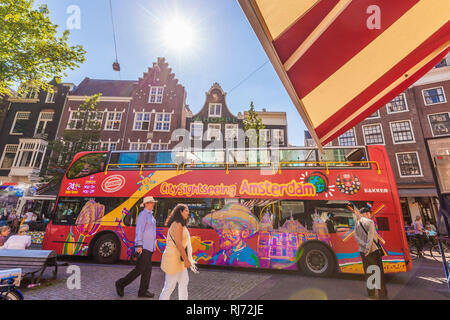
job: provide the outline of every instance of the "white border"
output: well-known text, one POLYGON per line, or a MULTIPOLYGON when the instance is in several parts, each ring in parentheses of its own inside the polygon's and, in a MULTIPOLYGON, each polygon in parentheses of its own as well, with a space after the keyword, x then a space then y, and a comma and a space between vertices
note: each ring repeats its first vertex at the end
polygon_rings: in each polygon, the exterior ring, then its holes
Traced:
POLYGON ((393 144, 402 144, 415 143, 415 137, 413 128, 411 120, 407 120, 398 120, 390 122, 389 123, 390 130, 391 132, 391 136, 393 144), (393 123, 398 123, 400 122, 409 122, 413 140, 412 141, 408 141, 396 142, 394 138, 392 126, 393 123))
POLYGON ((38 121, 37 121, 34 133, 34 137, 37 133, 37 131, 40 121, 44 121, 45 123, 43 127, 43 131, 45 132, 45 130, 48 124, 48 122, 52 122, 54 118, 55 113, 53 110, 52 112, 48 111, 41 111, 39 115, 38 121), (41 120, 41 117, 43 113, 52 113, 52 120, 41 120))
POLYGON ((362 132, 364 140, 364 144, 366 145, 370 145, 366 143, 366 135, 365 137, 364 127, 379 125, 381 128, 381 132, 383 140, 383 143, 381 144, 369 144, 372 145, 386 145, 386 142, 384 134, 383 127, 381 123, 374 123, 372 124, 362 125, 362 132))
MULTIPOLYGON (((348 130, 345 132, 343 133, 349 132, 347 131, 353 130, 353 132, 355 140, 355 145, 350 145, 353 146, 358 146, 358 144, 356 132, 355 127, 351 128, 350 130, 348 130)), ((339 139, 342 135, 338 137, 338 145, 341 146, 350 146, 348 145, 341 145, 340 139, 339 139)))
POLYGON ((442 104, 447 102, 445 91, 443 86, 437 86, 439 87, 434 87, 423 89, 422 90, 422 95, 425 107, 426 106, 428 106, 442 104), (441 88, 444 96, 444 101, 442 102, 427 104, 426 99, 424 93, 424 91, 435 89, 438 89, 441 88))
MULTIPOLYGON (((395 114, 404 112, 408 112, 409 110, 409 106, 407 101, 406 94, 404 93, 402 93, 395 98, 397 98, 399 96, 403 96, 404 102, 405 102, 406 110, 391 112, 390 112, 387 103, 385 106, 387 114, 395 114)), ((389 102, 390 103, 392 100, 389 102)))
POLYGON ((114 110, 110 111, 105 111, 106 115, 105 120, 104 131, 120 131, 121 124, 123 120, 123 115, 124 111, 123 110, 121 111, 114 110), (115 119, 115 114, 119 113, 121 113, 122 114, 121 119, 119 123, 119 128, 117 129, 108 129, 107 126, 108 121, 111 121, 114 123, 114 122, 118 120, 114 120, 108 120, 108 116, 111 112, 112 113, 114 114, 114 119, 115 119))
POLYGON ((448 134, 439 135, 435 135, 431 124, 430 117, 428 116, 434 115, 443 114, 447 113, 449 116, 450 118, 450 112, 448 112, 442 111, 444 112, 440 112, 429 114, 426 115, 428 120, 429 126, 430 124, 430 129, 433 137, 442 137, 449 136, 450 134, 450 133, 448 134))
POLYGON ((19 147, 19 144, 5 144, 3 151, 2 156, 0 160, 0 170, 10 170, 14 165, 15 159, 17 155, 19 147), (8 146, 17 146, 17 150, 16 151, 15 156, 12 163, 10 168, 3 168, 2 166, 4 159, 6 151, 6 150, 8 146))
MULTIPOLYGON (((154 122, 154 126, 153 131, 158 132, 170 132, 171 130, 171 126, 172 116, 171 118, 172 113, 164 112, 156 112, 155 115, 154 122), (158 130, 157 131, 156 126, 158 122, 157 120, 157 116, 160 114, 164 116, 163 117, 168 114, 170 117, 169 122, 168 120, 169 125, 169 129, 167 130, 162 130, 164 129, 158 130)), ((167 121, 162 121, 161 124, 167 123, 167 121)))
POLYGON ((204 126, 203 122, 192 122, 190 125, 190 129, 189 134, 190 140, 203 140, 203 134, 204 134, 203 130, 204 126), (202 128, 201 129, 201 136, 200 138, 196 138, 192 136, 192 125, 195 124, 201 124, 202 128))
MULTIPOLYGON (((134 117, 133 125, 132 127, 132 131, 150 132, 151 123, 152 113, 154 112, 146 112, 138 111, 140 112, 135 112, 134 117), (147 130, 140 129, 136 129, 135 126, 137 120, 137 114, 141 114, 140 113, 144 114, 148 113, 150 116, 148 122, 149 122, 149 126, 147 130)), ((146 120, 140 120, 140 122, 146 122, 146 120)))
MULTIPOLYGON (((208 123, 208 127, 206 131, 207 137, 207 141, 212 141, 212 139, 213 137, 217 139, 215 140, 221 141, 222 135, 222 127, 220 123, 208 123), (219 137, 210 135, 212 131, 211 129, 210 131, 211 126, 219 126, 219 137)), ((217 130, 218 129, 214 129, 212 130, 217 130)))
MULTIPOLYGON (((221 103, 209 103, 208 108, 208 117, 215 118, 220 118, 222 116, 223 106, 221 103), (220 114, 218 115, 211 115, 210 110, 211 112, 211 107, 212 105, 216 106, 219 105, 220 105, 220 114)), ((214 110, 215 113, 216 108, 215 106, 214 110)))
POLYGON ((379 109, 377 111, 376 110, 377 116, 372 116, 374 117, 368 116, 365 120, 377 119, 381 118, 380 109, 379 109))
POLYGON ((165 87, 163 86, 150 86, 148 102, 150 104, 163 104, 164 96, 165 87), (157 93, 159 88, 162 88, 163 90, 161 94, 152 95, 152 93, 151 92, 153 88, 157 88, 157 93), (155 102, 151 102, 150 100, 152 96, 155 96, 155 102), (157 102, 157 97, 160 96, 161 96, 161 102, 157 102))
POLYGON ((403 152, 395 153, 395 154, 399 176, 402 178, 421 177, 423 177, 423 171, 422 169, 419 155, 417 151, 412 151, 408 152, 403 152), (400 165, 398 157, 399 154, 409 154, 411 153, 415 153, 417 157, 418 162, 420 171, 422 173, 419 175, 410 175, 404 176, 401 174, 400 165))
MULTIPOLYGON (((16 111, 15 117, 9 133, 10 135, 14 135, 21 136, 24 134, 22 133, 13 133, 14 128, 16 123, 18 113, 28 113, 28 121, 30 120, 31 112, 29 111, 16 111)), ((22 118, 21 120, 23 120, 22 118)))

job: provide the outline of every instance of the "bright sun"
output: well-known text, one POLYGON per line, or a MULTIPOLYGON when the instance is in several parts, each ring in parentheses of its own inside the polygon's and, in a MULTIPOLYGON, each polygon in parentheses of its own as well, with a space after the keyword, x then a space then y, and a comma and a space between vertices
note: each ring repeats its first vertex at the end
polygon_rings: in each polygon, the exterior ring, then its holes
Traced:
POLYGON ((176 51, 181 52, 193 47, 194 40, 195 36, 195 31, 193 25, 189 22, 181 17, 176 16, 166 21, 165 22, 162 35, 165 45, 169 48, 176 51))

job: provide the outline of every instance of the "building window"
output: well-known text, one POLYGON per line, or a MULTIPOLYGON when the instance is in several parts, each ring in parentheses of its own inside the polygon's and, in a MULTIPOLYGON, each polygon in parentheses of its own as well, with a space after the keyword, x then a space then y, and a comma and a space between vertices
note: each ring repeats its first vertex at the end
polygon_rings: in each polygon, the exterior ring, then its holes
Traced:
POLYGON ((120 130, 120 125, 122 118, 122 112, 120 111, 110 111, 108 112, 107 113, 105 126, 105 130, 109 130, 118 131, 120 130))
POLYGON ((387 112, 390 114, 393 113, 403 112, 408 110, 406 99, 406 95, 403 93, 402 93, 392 100, 387 104, 386 105, 387 112))
POLYGON ((19 98, 26 99, 38 99, 39 89, 38 87, 30 85, 31 84, 23 84, 19 90, 19 98))
POLYGON ((156 113, 156 117, 155 122, 154 131, 170 131, 171 115, 172 114, 166 113, 156 113))
POLYGON ((140 151, 148 149, 147 148, 147 143, 145 142, 133 142, 135 143, 130 143, 130 150, 135 151, 141 150, 140 151))
POLYGON ((70 111, 69 122, 68 120, 67 129, 76 130, 82 129, 84 125, 84 122, 87 118, 88 122, 85 129, 88 130, 100 130, 102 126, 104 112, 102 111, 70 111), (86 117, 86 112, 88 113, 86 117))
POLYGON ((150 125, 150 123, 151 113, 141 112, 137 112, 135 115, 134 123, 133 127, 134 129, 132 130, 141 131, 149 131, 150 125))
POLYGON ((355 146, 357 145, 356 141, 356 137, 355 132, 353 127, 352 129, 351 129, 344 133, 339 137, 339 145, 342 146, 355 146))
POLYGON ((203 136, 203 123, 191 123, 190 134, 191 139, 202 140, 203 136))
POLYGON ((9 144, 5 145, 5 146, 1 160, 1 164, 0 168, 3 169, 9 169, 12 167, 14 159, 16 155, 18 148, 19 145, 9 144))
POLYGON ((45 103, 53 103, 55 102, 54 98, 55 100, 55 96, 57 93, 57 89, 55 88, 53 88, 53 92, 47 92, 45 103))
POLYGON ((216 140, 221 140, 221 135, 222 137, 221 130, 221 124, 208 124, 207 136, 207 140, 212 140, 213 136, 215 139, 216 140))
POLYGON ((238 136, 238 124, 225 124, 225 140, 237 140, 238 136))
POLYGON ((439 68, 443 67, 448 66, 448 64, 446 58, 444 58, 440 63, 435 66, 435 68, 439 68))
POLYGON ((411 122, 409 120, 405 121, 390 122, 391 131, 394 143, 403 143, 414 142, 414 134, 413 134, 411 122))
POLYGON ((152 146, 152 150, 168 150, 168 143, 153 143, 152 146))
POLYGON ((118 142, 110 142, 112 141, 104 142, 102 140, 101 145, 101 151, 115 151, 117 150, 118 142))
POLYGON ((425 105, 432 105, 436 104, 445 103, 446 101, 445 93, 444 92, 443 87, 437 87, 439 88, 434 88, 422 90, 423 95, 425 103, 425 105))
POLYGON ((422 176, 422 173, 418 155, 417 152, 411 152, 409 153, 397 153, 396 155, 399 168, 399 172, 401 177, 405 177, 422 176))
POLYGON ((37 143, 35 139, 21 140, 18 149, 17 156, 13 165, 13 167, 19 167, 26 168, 24 167, 33 168, 41 168, 43 157, 46 152, 47 146, 47 142, 38 142, 37 143))
POLYGON ((17 112, 15 116, 15 118, 11 128, 10 134, 13 135, 23 135, 29 122, 30 112, 17 112))
POLYGON ((383 144, 384 144, 384 138, 381 124, 376 124, 372 125, 367 125, 362 127, 363 129, 363 133, 366 145, 383 144))
POLYGON ((440 113, 438 114, 432 114, 428 115, 429 120, 433 135, 434 136, 449 135, 450 133, 450 113, 440 113))
POLYGON ((378 118, 380 118, 380 113, 378 109, 377 111, 368 117, 367 119, 378 118))
POLYGON ((41 112, 39 116, 39 117, 35 131, 35 135, 37 134, 41 134, 41 135, 46 133, 46 131, 48 123, 49 122, 53 121, 54 112, 41 112))
POLYGON ((272 132, 273 137, 274 141, 278 141, 280 144, 284 144, 284 130, 282 129, 273 129, 272 132))
POLYGON ((222 104, 212 103, 210 103, 209 106, 209 117, 221 117, 222 104))
POLYGON ((164 87, 150 87, 149 103, 155 103, 162 104, 163 99, 164 87))
POLYGON ((270 130, 268 129, 263 129, 259 130, 259 143, 263 145, 268 143, 270 140, 270 130))

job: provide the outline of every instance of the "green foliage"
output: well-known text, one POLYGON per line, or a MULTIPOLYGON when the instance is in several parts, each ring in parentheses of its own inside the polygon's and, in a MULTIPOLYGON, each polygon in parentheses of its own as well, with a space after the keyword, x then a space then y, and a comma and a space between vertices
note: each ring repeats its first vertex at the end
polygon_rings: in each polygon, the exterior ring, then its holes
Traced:
POLYGON ((53 91, 47 82, 56 77, 58 82, 62 76, 66 76, 65 70, 69 69, 73 70, 85 61, 85 51, 81 45, 68 46, 69 31, 65 30, 60 37, 57 33, 58 25, 53 24, 49 17, 49 11, 46 5, 41 5, 37 9, 33 8, 35 0, 0 0, 0 95, 11 95, 9 88, 16 83, 26 83, 34 87, 39 87, 46 91, 53 91))
POLYGON ((98 112, 97 105, 102 94, 96 94, 86 99, 79 107, 77 114, 73 116, 77 118, 68 124, 69 129, 64 130, 61 141, 54 141, 49 144, 53 152, 53 156, 50 161, 50 175, 62 175, 69 166, 75 155, 80 152, 87 151, 95 151, 100 148, 101 122, 96 120, 96 117, 98 112))
MULTIPOLYGON (((243 120, 245 132, 246 131, 254 129, 256 133, 256 135, 255 139, 260 136, 260 130, 265 129, 265 125, 262 124, 262 120, 259 118, 257 113, 254 107, 253 100, 250 104, 250 109, 249 107, 247 118, 243 120)), ((259 139, 257 141, 258 145, 258 147, 261 142, 262 141, 258 141, 259 139)), ((255 143, 252 143, 253 146, 255 146, 255 143)))

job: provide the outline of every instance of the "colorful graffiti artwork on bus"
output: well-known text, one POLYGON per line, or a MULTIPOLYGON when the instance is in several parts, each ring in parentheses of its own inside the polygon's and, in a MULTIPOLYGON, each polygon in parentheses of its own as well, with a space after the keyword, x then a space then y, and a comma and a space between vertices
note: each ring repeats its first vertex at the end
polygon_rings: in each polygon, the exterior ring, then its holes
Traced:
POLYGON ((247 239, 255 236, 258 228, 258 220, 246 206, 235 203, 226 206, 221 210, 210 213, 203 218, 203 223, 215 229, 218 234, 220 239, 219 250, 208 262, 210 264, 225 265, 245 267, 260 267, 257 253, 246 243, 247 239))
POLYGON ((300 182, 304 183, 308 183, 314 185, 317 194, 319 194, 324 193, 326 198, 331 197, 332 197, 335 191, 335 185, 330 185, 329 182, 328 178, 324 173, 320 172, 314 172, 310 173, 307 171, 303 172, 300 177, 300 182))
POLYGON ((91 236, 95 234, 98 230, 105 212, 105 206, 90 199, 83 207, 80 212, 75 223, 75 230, 77 230, 79 235, 77 241, 75 241, 75 236, 73 231, 73 226, 71 226, 69 234, 63 247, 64 254, 84 256, 87 255, 88 246, 84 245, 86 238, 91 236))

